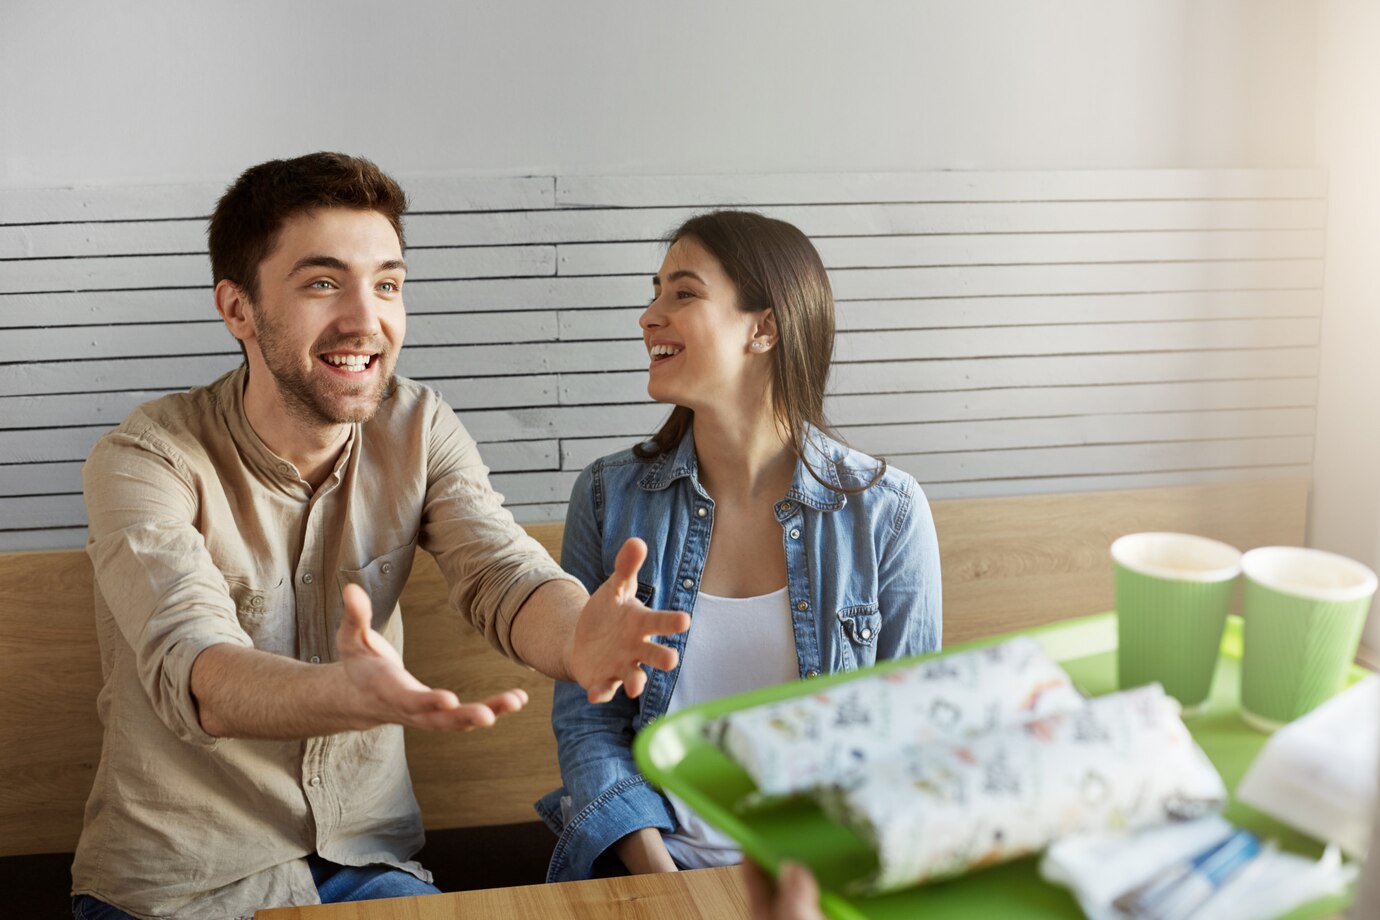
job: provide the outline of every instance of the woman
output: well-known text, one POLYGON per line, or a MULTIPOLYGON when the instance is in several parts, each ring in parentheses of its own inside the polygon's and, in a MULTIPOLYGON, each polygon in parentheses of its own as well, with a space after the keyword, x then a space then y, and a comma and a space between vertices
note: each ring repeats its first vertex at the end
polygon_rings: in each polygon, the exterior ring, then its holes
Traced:
POLYGON ((650 550, 638 576, 638 598, 653 608, 691 611, 691 629, 666 641, 681 657, 675 670, 653 673, 637 700, 620 691, 608 704, 590 704, 578 685, 558 683, 552 713, 564 783, 536 806, 559 837, 548 873, 549 881, 731 864, 741 856, 730 840, 702 822, 687 806, 650 788, 636 769, 629 747, 636 732, 657 716, 719 696, 938 649, 941 632, 940 570, 936 538, 926 499, 913 478, 824 435, 823 400, 834 341, 833 300, 827 276, 813 244, 794 226, 749 212, 722 211, 692 218, 675 231, 640 324, 650 360, 648 394, 676 407, 650 442, 591 463, 574 485, 565 527, 562 566, 592 589, 605 580, 626 537, 642 536, 650 550))

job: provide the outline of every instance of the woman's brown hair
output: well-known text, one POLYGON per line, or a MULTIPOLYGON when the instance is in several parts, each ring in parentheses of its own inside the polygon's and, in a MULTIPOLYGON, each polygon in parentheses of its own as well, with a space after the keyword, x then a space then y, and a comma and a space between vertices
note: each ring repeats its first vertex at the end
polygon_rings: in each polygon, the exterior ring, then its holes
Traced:
MULTIPOLYGON (((879 481, 886 468, 883 460, 871 481, 859 488, 842 488, 823 479, 805 455, 805 441, 810 425, 821 431, 830 430, 824 418, 824 398, 833 353, 835 328, 833 292, 820 256, 810 240, 794 225, 753 212, 722 210, 691 217, 664 240, 668 247, 685 238, 692 238, 716 258, 737 289, 738 308, 746 312, 773 311, 778 334, 773 356, 772 401, 777 422, 787 431, 794 450, 814 479, 831 488, 851 493, 862 491, 879 481)), ((633 448, 637 456, 647 460, 675 448, 692 424, 693 410, 678 405, 650 440, 633 448)))

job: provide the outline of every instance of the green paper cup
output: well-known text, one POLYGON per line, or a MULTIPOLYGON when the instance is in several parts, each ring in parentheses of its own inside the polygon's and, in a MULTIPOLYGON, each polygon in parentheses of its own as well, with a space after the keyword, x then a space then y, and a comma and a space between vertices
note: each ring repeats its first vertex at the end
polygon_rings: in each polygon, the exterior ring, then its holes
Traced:
POLYGON ((1312 710, 1340 690, 1356 654, 1369 607, 1377 586, 1376 575, 1367 567, 1345 557, 1318 550, 1293 547, 1265 547, 1246 552, 1242 562, 1245 579, 1241 702, 1243 719, 1264 732, 1274 730, 1312 710))
POLYGON ((1228 611, 1242 557, 1240 551, 1226 544, 1199 536, 1171 533, 1141 533, 1121 537, 1112 544, 1118 624, 1118 679, 1123 689, 1158 681, 1190 714, 1207 700, 1228 611))

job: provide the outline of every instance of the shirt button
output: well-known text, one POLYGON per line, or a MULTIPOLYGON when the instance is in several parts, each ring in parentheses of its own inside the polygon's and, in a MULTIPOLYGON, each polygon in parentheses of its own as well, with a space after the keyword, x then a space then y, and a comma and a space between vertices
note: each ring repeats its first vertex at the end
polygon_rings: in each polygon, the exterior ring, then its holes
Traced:
POLYGON ((792 506, 790 502, 784 501, 777 506, 777 511, 783 514, 788 513, 792 510, 792 506))
POLYGON ((808 602, 804 600, 801 600, 796 603, 796 609, 803 612, 808 610, 809 606, 808 602))
POLYGON ((314 655, 309 659, 310 663, 316 664, 321 662, 321 660, 319 656, 314 655))
POLYGON ((391 574, 393 567, 392 562, 385 562, 381 567, 382 574, 387 575, 391 574))
POLYGON ((799 529, 795 528, 790 531, 790 537, 793 539, 798 539, 801 533, 799 529))
POLYGON ((255 595, 250 598, 250 605, 255 608, 261 608, 264 604, 264 600, 262 596, 255 595))
POLYGON ((702 518, 706 516, 708 512, 705 507, 701 506, 696 510, 697 516, 702 518))
POLYGON ((867 640, 871 638, 872 634, 872 629, 864 627, 861 631, 860 635, 863 640, 867 640))
POLYGON ((313 787, 319 787, 322 783, 321 776, 317 775, 310 778, 310 785, 313 787))
POLYGON ((685 578, 682 582, 682 586, 686 589, 691 589, 694 585, 694 581, 690 578, 685 578))
POLYGON ((811 669, 806 672, 806 679, 813 679, 819 677, 819 671, 815 669, 811 669))
POLYGON ((310 573, 305 573, 302 577, 303 583, 308 584, 313 583, 314 579, 313 575, 310 573))

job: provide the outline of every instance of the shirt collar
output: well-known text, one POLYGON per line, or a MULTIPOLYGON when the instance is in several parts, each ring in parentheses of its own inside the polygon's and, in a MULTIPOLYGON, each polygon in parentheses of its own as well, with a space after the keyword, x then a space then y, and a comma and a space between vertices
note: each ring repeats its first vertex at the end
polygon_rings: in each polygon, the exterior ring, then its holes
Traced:
MULTIPOLYGON (((310 486, 302 480, 295 466, 276 454, 265 444, 254 430, 245 413, 243 397, 248 378, 248 365, 243 364, 220 378, 212 386, 228 431, 246 465, 263 481, 296 496, 304 488, 310 490, 310 486)), ((347 461, 352 454, 360 425, 352 426, 335 467, 330 481, 340 477, 347 461)))
MULTIPOLYGON (((846 505, 847 497, 840 489, 839 467, 847 453, 846 449, 814 426, 806 424, 803 454, 823 482, 818 481, 801 461, 797 462, 792 483, 785 497, 822 511, 834 511, 846 505)), ((690 477, 696 490, 701 491, 697 475, 697 464, 692 425, 675 448, 656 457, 638 483, 639 487, 652 491, 662 490, 679 478, 690 477)))

